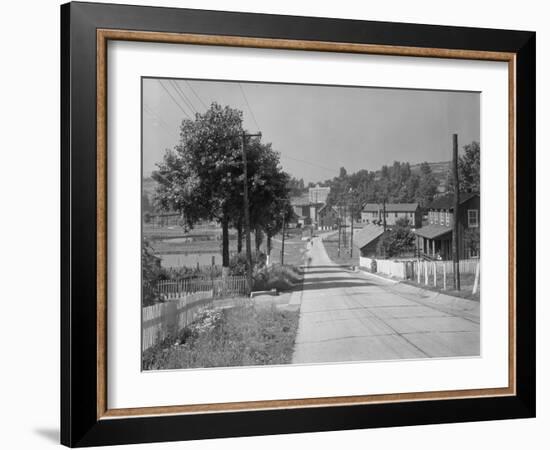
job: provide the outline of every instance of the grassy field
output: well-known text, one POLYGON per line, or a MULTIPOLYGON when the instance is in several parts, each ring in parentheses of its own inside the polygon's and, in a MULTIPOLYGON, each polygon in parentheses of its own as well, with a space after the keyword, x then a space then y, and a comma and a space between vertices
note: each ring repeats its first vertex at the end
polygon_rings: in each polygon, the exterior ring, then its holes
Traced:
MULTIPOLYGON (((154 227, 148 224, 143 224, 143 233, 144 237, 155 240, 164 239, 179 238, 191 236, 207 236, 212 237, 221 236, 221 228, 219 227, 205 226, 199 227, 186 231, 181 226, 159 227, 154 227)), ((230 234, 236 234, 235 230, 230 230, 230 234)))
POLYGON ((244 300, 241 305, 226 309, 208 310, 191 326, 185 329, 179 334, 144 352, 142 364, 144 370, 152 370, 263 365, 286 364, 291 362, 298 324, 299 312, 278 309, 274 304, 262 306, 244 300))
MULTIPOLYGON (((304 265, 304 255, 306 248, 306 241, 302 241, 302 233, 297 233, 292 235, 285 237, 284 262, 285 265, 290 265, 298 267, 304 265)), ((276 264, 281 264, 281 253, 282 237, 280 233, 272 239, 271 263, 276 264)))

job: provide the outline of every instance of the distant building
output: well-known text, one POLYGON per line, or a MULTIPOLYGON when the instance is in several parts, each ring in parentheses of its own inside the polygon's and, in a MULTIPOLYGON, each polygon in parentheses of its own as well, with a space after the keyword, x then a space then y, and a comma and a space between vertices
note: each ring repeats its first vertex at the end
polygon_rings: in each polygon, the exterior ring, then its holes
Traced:
POLYGON ((335 207, 329 206, 325 204, 325 205, 320 208, 318 212, 318 227, 322 230, 330 230, 334 229, 338 227, 339 219, 339 212, 335 207))
POLYGON ((330 187, 321 187, 317 185, 317 186, 309 188, 307 193, 291 198, 291 204, 297 217, 297 224, 301 226, 308 225, 319 226, 319 212, 326 204, 327 199, 330 192, 330 187))
POLYGON ((319 185, 315 185, 317 186, 308 188, 309 199, 310 203, 315 204, 325 204, 330 193, 330 187, 320 187, 319 185))
MULTIPOLYGON (((395 225, 396 221, 402 218, 407 219, 412 227, 416 228, 421 226, 422 222, 422 217, 420 208, 418 203, 386 203, 385 207, 386 221, 386 225, 390 226, 395 225)), ((361 214, 361 221, 364 223, 383 223, 384 208, 384 204, 372 203, 368 203, 364 205, 361 214)))
POLYGON ((297 224, 300 226, 311 224, 311 204, 309 200, 309 194, 306 193, 302 195, 293 197, 291 199, 291 205, 295 214, 297 224))
MULTIPOLYGON (((417 246, 421 255, 434 259, 452 260, 452 234, 455 217, 454 210, 454 194, 448 194, 435 199, 428 207, 428 224, 414 231, 417 237, 417 246)), ((471 236, 479 233, 480 221, 480 198, 478 194, 472 193, 461 193, 459 197, 459 211, 458 215, 459 227, 459 259, 479 257, 479 248, 471 240, 471 236)))

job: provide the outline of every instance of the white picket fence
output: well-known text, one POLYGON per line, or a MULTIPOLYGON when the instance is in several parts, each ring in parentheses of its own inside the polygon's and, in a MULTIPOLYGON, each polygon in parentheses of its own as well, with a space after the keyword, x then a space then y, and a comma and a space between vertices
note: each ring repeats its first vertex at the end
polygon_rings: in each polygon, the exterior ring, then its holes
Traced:
POLYGON ((146 350, 169 336, 177 333, 189 324, 194 321, 200 309, 212 303, 214 299, 212 290, 206 291, 198 292, 184 296, 179 299, 157 304, 142 308, 142 351, 146 350))
MULTIPOLYGON (((432 261, 414 260, 398 261, 359 257, 359 265, 372 272, 379 273, 403 280, 409 279, 415 281, 420 284, 447 289, 452 284, 454 267, 453 266, 453 261, 432 261)), ((478 291, 479 287, 480 259, 466 259, 459 261, 459 270, 462 275, 467 274, 475 274, 475 279, 473 289, 474 294, 478 291)))

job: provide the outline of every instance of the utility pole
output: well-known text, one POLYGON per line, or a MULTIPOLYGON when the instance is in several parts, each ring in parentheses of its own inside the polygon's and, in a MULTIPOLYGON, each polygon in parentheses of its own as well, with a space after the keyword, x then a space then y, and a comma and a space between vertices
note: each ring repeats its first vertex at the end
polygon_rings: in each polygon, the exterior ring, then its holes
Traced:
POLYGON ((454 192, 453 224, 453 232, 452 239, 454 284, 455 290, 460 291, 459 255, 459 192, 458 159, 458 138, 457 134, 453 134, 452 138, 453 146, 453 170, 454 192))
POLYGON ((246 246, 247 272, 247 288, 249 295, 252 289, 252 261, 251 248, 250 225, 249 209, 248 188, 247 156, 246 151, 246 139, 249 137, 261 137, 261 133, 255 134, 247 134, 242 131, 242 140, 241 144, 243 163, 244 187, 243 193, 244 213, 245 238, 246 246))
POLYGON ((344 206, 343 204, 344 211, 344 215, 343 220, 344 224, 343 225, 342 238, 344 249, 347 247, 347 229, 346 231, 347 225, 347 203, 345 199, 344 201, 344 206))
POLYGON ((354 221, 353 214, 354 210, 353 205, 354 205, 353 198, 353 190, 354 189, 350 188, 349 193, 351 200, 350 210, 351 224, 350 245, 350 258, 354 257, 353 256, 353 245, 354 225, 354 221))
POLYGON ((386 220, 386 199, 384 196, 383 201, 383 231, 385 232, 387 227, 386 220))
POLYGON ((284 266, 284 256, 285 236, 285 215, 283 211, 282 224, 282 235, 281 254, 281 266, 284 266))
POLYGON ((341 249, 341 210, 342 210, 341 206, 339 206, 339 210, 338 227, 338 257, 340 257, 341 249))

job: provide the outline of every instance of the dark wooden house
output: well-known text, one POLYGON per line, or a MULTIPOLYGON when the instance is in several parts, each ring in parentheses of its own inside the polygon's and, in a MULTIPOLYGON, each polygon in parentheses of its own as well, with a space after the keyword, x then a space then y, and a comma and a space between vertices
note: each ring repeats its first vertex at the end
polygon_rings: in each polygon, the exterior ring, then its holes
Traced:
MULTIPOLYGON (((428 207, 428 224, 414 231, 417 237, 417 247, 420 255, 430 259, 452 260, 452 242, 453 226, 455 218, 454 203, 454 194, 446 194, 434 200, 428 207)), ((479 194, 471 193, 461 193, 459 197, 459 207, 457 218, 459 225, 459 258, 463 259, 479 257, 480 202, 479 194)))

